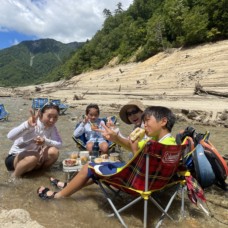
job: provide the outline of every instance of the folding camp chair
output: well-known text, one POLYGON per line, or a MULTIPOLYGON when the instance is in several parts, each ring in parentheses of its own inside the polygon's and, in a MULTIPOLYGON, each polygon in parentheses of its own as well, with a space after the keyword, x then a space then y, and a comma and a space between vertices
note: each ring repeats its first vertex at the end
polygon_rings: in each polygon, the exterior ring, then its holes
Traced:
POLYGON ((157 228, 162 222, 165 216, 171 219, 173 218, 167 213, 179 189, 181 189, 182 195, 182 202, 181 211, 184 215, 184 189, 186 185, 186 180, 176 173, 180 165, 180 161, 182 154, 186 154, 188 149, 187 145, 164 145, 154 141, 150 140, 145 146, 143 150, 138 152, 130 161, 115 174, 107 175, 102 175, 96 172, 96 164, 91 162, 89 167, 94 174, 96 180, 114 212, 111 216, 116 215, 119 220, 124 227, 128 227, 119 213, 130 207, 142 199, 144 202, 144 227, 147 227, 148 199, 162 212, 162 214, 156 226, 157 228), (125 206, 119 209, 117 209, 110 195, 110 188, 112 191, 121 191, 137 197, 131 202, 125 206), (168 187, 174 187, 175 191, 164 209, 154 198, 156 192, 163 190, 165 191, 168 187))
POLYGON ((32 101, 32 108, 34 111, 40 109, 47 103, 48 103, 48 98, 33 98, 32 101))
MULTIPOLYGON (((76 137, 73 135, 72 138, 75 142, 77 146, 79 149, 80 150, 86 150, 86 140, 87 142, 85 135, 85 134, 80 135, 82 136, 76 137)), ((110 141, 107 141, 109 145, 109 151, 111 151, 115 149, 116 144, 110 141)), ((111 116, 110 118, 114 125, 115 123, 116 125, 117 120, 116 116, 111 116)), ((108 117, 104 117, 104 118, 101 119, 105 122, 106 125, 108 119, 108 117)), ((79 122, 76 126, 76 128, 77 128, 80 123, 79 122)))
POLYGON ((64 114, 68 108, 69 106, 63 103, 62 104, 60 99, 51 99, 50 101, 55 104, 59 106, 60 112, 60 114, 64 114))
POLYGON ((0 104, 0 118, 1 122, 3 120, 8 120, 9 113, 8 112, 5 108, 3 104, 0 104))

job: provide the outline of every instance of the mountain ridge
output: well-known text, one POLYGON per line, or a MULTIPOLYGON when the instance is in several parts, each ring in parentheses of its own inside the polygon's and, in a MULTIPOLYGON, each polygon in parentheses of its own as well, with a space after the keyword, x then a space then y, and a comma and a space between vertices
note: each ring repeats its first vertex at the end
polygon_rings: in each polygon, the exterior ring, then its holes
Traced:
POLYGON ((68 44, 64 44, 60 42, 53 39, 39 39, 41 40, 29 41, 23 41, 19 44, 12 47, 0 50, 0 84, 3 86, 20 86, 44 82, 46 76, 50 72, 55 68, 63 64, 70 56, 74 52, 84 44, 83 42, 72 42, 68 44))

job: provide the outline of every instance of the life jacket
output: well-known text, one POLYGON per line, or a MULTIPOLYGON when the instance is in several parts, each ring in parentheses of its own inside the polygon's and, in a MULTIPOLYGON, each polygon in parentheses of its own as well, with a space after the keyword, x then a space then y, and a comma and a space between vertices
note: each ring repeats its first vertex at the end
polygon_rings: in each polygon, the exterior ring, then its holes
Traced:
POLYGON ((226 162, 215 147, 209 140, 210 133, 208 131, 204 134, 200 133, 197 133, 193 127, 189 126, 185 130, 181 130, 176 136, 176 140, 177 144, 181 144, 186 137, 187 137, 189 141, 193 148, 190 153, 183 156, 183 162, 192 173, 195 178, 196 178, 203 188, 205 188, 215 184, 224 190, 227 190, 227 185, 225 181, 228 175, 228 167, 226 162))

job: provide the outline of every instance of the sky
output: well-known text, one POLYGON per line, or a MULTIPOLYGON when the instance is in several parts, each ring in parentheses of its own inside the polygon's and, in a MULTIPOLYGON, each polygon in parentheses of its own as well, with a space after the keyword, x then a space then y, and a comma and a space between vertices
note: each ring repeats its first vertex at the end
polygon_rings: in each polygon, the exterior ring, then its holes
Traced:
POLYGON ((7 48, 26 40, 34 40, 46 38, 51 38, 64 43, 68 43, 76 41, 79 42, 85 41, 92 38, 99 29, 101 29, 105 18, 103 14, 103 9, 109 9, 112 13, 117 8, 117 4, 121 1, 123 10, 126 10, 133 2, 133 0, 0 0, 0 49, 7 48))

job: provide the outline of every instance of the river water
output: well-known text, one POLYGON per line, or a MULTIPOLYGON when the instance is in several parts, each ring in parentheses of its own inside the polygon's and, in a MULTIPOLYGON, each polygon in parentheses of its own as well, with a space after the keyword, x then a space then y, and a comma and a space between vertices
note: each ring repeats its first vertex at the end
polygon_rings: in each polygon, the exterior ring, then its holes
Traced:
MULTIPOLYGON (((85 111, 71 108, 67 110, 66 115, 60 116, 57 126, 63 139, 64 145, 57 163, 50 171, 33 173, 15 182, 9 182, 9 174, 5 167, 4 160, 12 143, 6 136, 9 131, 16 126, 29 117, 29 109, 32 101, 20 98, 0 98, 0 103, 3 103, 10 113, 9 121, 5 122, 0 122, 0 143, 1 147, 0 154, 0 209, 9 210, 19 208, 26 210, 30 213, 31 218, 47 228, 96 227, 106 226, 111 227, 122 227, 116 218, 107 218, 105 213, 111 212, 110 208, 105 199, 96 185, 90 186, 80 191, 67 199, 48 201, 43 201, 38 198, 36 192, 37 188, 42 185, 50 187, 49 178, 51 176, 57 177, 62 180, 66 180, 66 174, 63 173, 61 163, 63 159, 68 157, 69 153, 77 149, 71 137, 76 123, 73 119, 79 117, 85 111)), ((227 193, 215 187, 205 190, 208 206, 215 218, 208 217, 199 209, 195 206, 186 198, 186 217, 180 220, 180 199, 175 200, 174 205, 170 208, 170 213, 177 221, 173 222, 168 219, 164 220, 162 227, 228 227, 224 223, 228 224, 227 211, 228 206, 227 193)), ((198 132, 209 130, 211 133, 211 141, 222 154, 228 154, 227 128, 199 126, 201 125, 194 126, 198 132)), ((129 227, 142 227, 143 211, 143 205, 140 203, 123 213, 123 218, 129 227)), ((154 222, 159 218, 159 212, 154 206, 149 203, 149 227, 153 227, 154 222)), ((124 124, 119 120, 121 131, 126 135, 130 132, 131 127, 124 124)), ((175 133, 187 126, 186 123, 177 123, 173 131, 175 133)), ((101 116, 106 116, 114 113, 109 113, 101 112, 101 116)), ((128 200, 127 196, 124 200, 128 200)))

